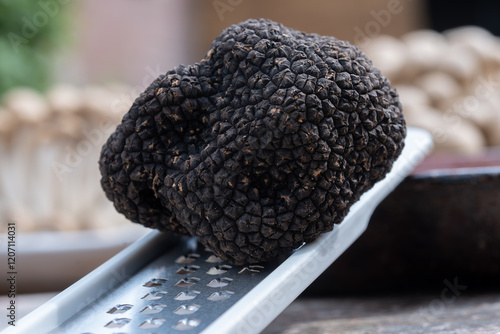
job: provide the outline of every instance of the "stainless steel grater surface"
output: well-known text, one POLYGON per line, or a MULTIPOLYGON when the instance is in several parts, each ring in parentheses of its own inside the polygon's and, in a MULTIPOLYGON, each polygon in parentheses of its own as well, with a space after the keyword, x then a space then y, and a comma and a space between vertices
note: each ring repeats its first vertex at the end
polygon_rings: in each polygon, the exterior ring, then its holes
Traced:
POLYGON ((223 262, 209 251, 199 246, 194 238, 176 238, 170 235, 154 231, 130 246, 85 277, 21 320, 15 328, 9 328, 1 333, 53 333, 90 334, 107 333, 111 334, 156 333, 257 333, 263 329, 362 234, 375 207, 415 166, 431 148, 432 142, 429 134, 419 129, 409 128, 403 152, 388 175, 367 192, 354 204, 341 224, 336 226, 333 231, 322 235, 315 241, 302 247, 279 261, 243 267, 235 267, 223 262))
POLYGON ((150 333, 156 333, 166 327, 174 333, 190 329, 203 330, 273 271, 280 263, 267 264, 263 266, 256 265, 244 267, 234 267, 226 263, 196 243, 196 238, 186 242, 182 242, 150 263, 118 287, 101 298, 98 303, 93 303, 50 333, 113 333, 117 331, 125 333, 144 333, 143 329, 148 329, 150 333))

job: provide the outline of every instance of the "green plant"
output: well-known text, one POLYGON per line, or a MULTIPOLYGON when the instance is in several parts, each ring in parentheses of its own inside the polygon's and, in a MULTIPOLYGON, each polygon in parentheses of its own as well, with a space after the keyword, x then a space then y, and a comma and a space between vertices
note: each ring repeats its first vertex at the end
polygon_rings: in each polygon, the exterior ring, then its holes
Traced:
POLYGON ((0 95, 9 89, 16 86, 29 86, 43 91, 51 81, 51 69, 52 65, 51 57, 56 49, 60 46, 63 39, 67 24, 65 17, 66 9, 55 0, 29 1, 1 0, 0 5, 0 95))

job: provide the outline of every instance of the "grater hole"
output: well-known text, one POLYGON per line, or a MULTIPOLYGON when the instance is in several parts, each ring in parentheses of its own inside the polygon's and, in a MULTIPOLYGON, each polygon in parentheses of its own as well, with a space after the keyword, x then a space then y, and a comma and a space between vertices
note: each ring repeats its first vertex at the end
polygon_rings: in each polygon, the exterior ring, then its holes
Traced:
POLYGON ((143 286, 146 287, 158 287, 162 285, 168 281, 167 279, 158 278, 154 278, 144 284, 143 286))
POLYGON ((167 305, 163 304, 151 304, 153 305, 148 305, 139 313, 149 314, 153 314, 161 312, 167 305))
POLYGON ((138 326, 140 327, 138 328, 144 329, 148 329, 157 328, 161 326, 166 320, 167 319, 159 318, 152 318, 146 320, 138 326))
POLYGON ((214 279, 207 284, 208 287, 215 288, 227 286, 227 285, 234 280, 232 278, 224 277, 223 277, 222 278, 218 278, 214 279))
POLYGON ((264 269, 264 266, 258 265, 249 265, 249 268, 255 270, 260 270, 264 269))
POLYGON ((188 253, 190 254, 182 255, 174 261, 176 262, 174 263, 190 263, 196 261, 200 256, 199 254, 195 253, 188 253))
POLYGON ((156 291, 152 291, 141 298, 141 299, 146 300, 157 300, 162 298, 163 296, 169 292, 162 290, 154 290, 156 291))
POLYGON ((185 318, 180 320, 173 326, 174 329, 179 330, 188 330, 196 327, 202 322, 198 319, 189 319, 185 318))
POLYGON ((245 267, 238 272, 238 274, 250 275, 258 273, 260 273, 261 270, 265 268, 264 267, 259 265, 251 265, 246 267, 245 267))
POLYGON ((231 266, 227 265, 219 265, 217 266, 211 267, 207 272, 207 274, 212 275, 219 275, 225 273, 230 269, 232 268, 231 266))
POLYGON ((211 301, 221 301, 226 300, 231 297, 234 293, 235 292, 229 291, 219 291, 211 294, 207 299, 211 301))
POLYGON ((200 278, 192 277, 188 278, 184 278, 178 281, 174 286, 179 287, 189 287, 195 285, 199 280, 200 282, 200 278))
POLYGON ((134 306, 130 304, 119 304, 107 311, 107 313, 112 314, 121 314, 126 312, 132 308, 134 306))
POLYGON ((194 265, 188 265, 190 266, 186 266, 179 268, 176 272, 176 274, 183 275, 189 274, 193 273, 201 267, 194 265))
POLYGON ((176 310, 173 311, 174 314, 180 315, 184 315, 191 314, 199 310, 201 306, 196 304, 193 304, 189 305, 183 305, 179 306, 176 310))
POLYGON ((116 318, 107 323, 104 327, 109 328, 120 328, 124 326, 130 322, 132 320, 128 318, 116 318))
POLYGON ((183 301, 186 300, 191 300, 197 297, 200 293, 200 291, 192 290, 187 290, 189 291, 179 293, 179 294, 174 297, 175 300, 183 301))
POLYGON ((212 263, 216 263, 223 262, 223 260, 221 258, 214 255, 210 255, 205 262, 212 263))

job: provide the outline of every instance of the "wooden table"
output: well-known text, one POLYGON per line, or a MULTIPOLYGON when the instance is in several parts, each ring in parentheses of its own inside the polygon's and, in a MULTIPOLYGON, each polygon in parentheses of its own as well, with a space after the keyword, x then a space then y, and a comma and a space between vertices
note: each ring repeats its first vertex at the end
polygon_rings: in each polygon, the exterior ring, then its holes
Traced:
POLYGON ((457 334, 500 334, 500 292, 478 295, 469 295, 465 292, 456 297, 449 291, 439 291, 435 294, 394 296, 394 297, 343 297, 316 299, 297 299, 277 318, 265 329, 264 334, 321 334, 325 333, 360 334, 376 334, 380 333, 403 334, 432 334, 436 333, 457 334))

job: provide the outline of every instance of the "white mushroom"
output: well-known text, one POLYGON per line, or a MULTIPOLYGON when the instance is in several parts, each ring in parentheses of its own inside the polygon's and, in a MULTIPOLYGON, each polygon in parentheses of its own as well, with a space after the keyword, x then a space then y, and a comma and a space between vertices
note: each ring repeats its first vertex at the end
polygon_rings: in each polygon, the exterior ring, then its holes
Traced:
POLYGON ((83 99, 82 94, 80 89, 72 85, 65 84, 61 84, 55 86, 48 91, 47 95, 47 99, 49 104, 53 111, 64 114, 71 113, 75 113, 81 110, 83 106, 83 99))
POLYGON ((21 121, 33 123, 37 123, 46 119, 50 113, 50 109, 46 100, 43 95, 30 88, 15 88, 4 94, 3 101, 4 107, 14 113, 21 121))
POLYGON ((404 43, 394 37, 383 35, 376 38, 363 50, 376 67, 378 67, 383 74, 393 82, 401 73, 406 63, 407 57, 407 51, 404 43))
POLYGON ((415 81, 416 86, 423 90, 430 98, 434 106, 439 106, 445 101, 453 99, 457 97, 461 94, 462 90, 461 86, 458 83, 453 77, 445 73, 441 72, 430 72, 422 75, 418 77, 415 81))
POLYGON ((406 44, 408 57, 408 66, 406 66, 405 71, 410 78, 420 73, 435 69, 447 50, 448 44, 443 35, 432 30, 421 30, 417 31, 411 32, 402 37, 403 42, 406 44))

